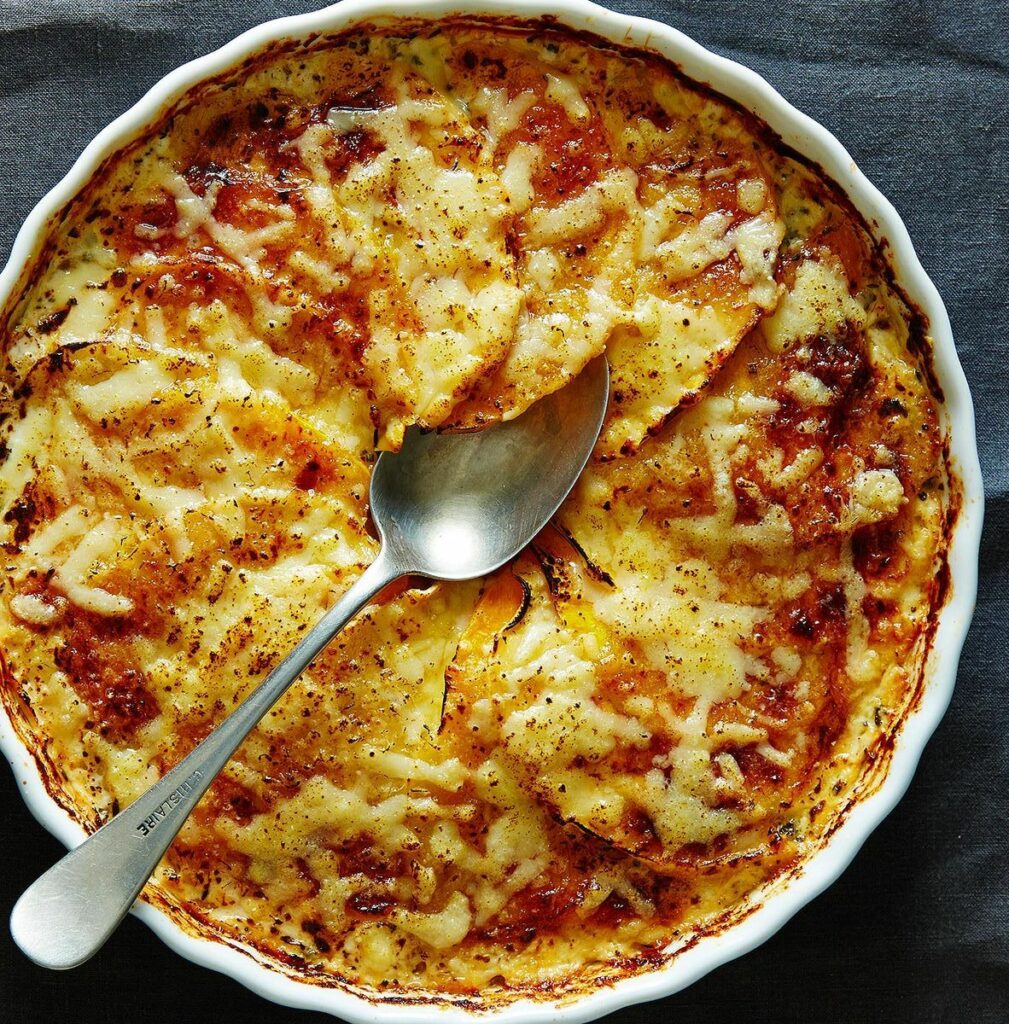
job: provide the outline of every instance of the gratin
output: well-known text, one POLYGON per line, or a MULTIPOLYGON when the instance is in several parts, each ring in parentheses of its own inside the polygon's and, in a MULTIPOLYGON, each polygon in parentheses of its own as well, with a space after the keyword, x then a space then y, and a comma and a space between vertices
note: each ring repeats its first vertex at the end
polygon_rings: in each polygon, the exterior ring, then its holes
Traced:
POLYGON ((765 126, 653 56, 545 24, 459 18, 438 23, 392 20, 273 48, 191 91, 137 141, 111 157, 63 213, 5 313, 1 487, 6 561, 0 616, 4 707, 41 764, 55 799, 94 829, 174 765, 286 652, 376 554, 365 498, 375 450, 398 447, 407 426, 465 430, 517 415, 605 350, 613 372, 610 411, 592 462, 553 523, 508 568, 473 584, 408 583, 387 591, 317 661, 248 739, 180 834, 145 894, 187 923, 321 984, 358 986, 375 996, 494 1005, 526 995, 555 997, 659 965, 692 937, 744 914, 764 887, 808 858, 885 767, 894 735, 914 701, 944 588, 946 546, 954 514, 925 323, 894 284, 879 248, 835 185, 786 150, 765 126))

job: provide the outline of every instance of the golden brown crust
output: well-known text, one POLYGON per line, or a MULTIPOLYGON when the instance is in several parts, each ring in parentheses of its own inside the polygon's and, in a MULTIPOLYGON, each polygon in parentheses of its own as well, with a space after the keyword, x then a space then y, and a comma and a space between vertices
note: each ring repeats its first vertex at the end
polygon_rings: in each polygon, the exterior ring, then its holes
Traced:
POLYGON ((61 217, 4 320, 3 519, 8 560, 0 618, 4 703, 58 801, 93 828, 186 753, 270 667, 375 554, 364 503, 374 447, 395 446, 408 424, 467 428, 520 412, 606 348, 614 374, 613 404, 596 457, 557 519, 511 566, 474 585, 392 587, 325 654, 247 742, 180 835, 147 895, 188 926, 252 948, 292 974, 386 998, 491 1004, 525 994, 554 997, 658 965, 695 934, 728 926, 816 850, 884 773, 893 739, 916 699, 943 589, 946 546, 955 514, 923 321, 896 286, 879 247, 837 187, 785 149, 761 122, 683 77, 666 61, 549 25, 466 18, 442 23, 392 22, 274 48, 198 88, 101 170, 61 217))

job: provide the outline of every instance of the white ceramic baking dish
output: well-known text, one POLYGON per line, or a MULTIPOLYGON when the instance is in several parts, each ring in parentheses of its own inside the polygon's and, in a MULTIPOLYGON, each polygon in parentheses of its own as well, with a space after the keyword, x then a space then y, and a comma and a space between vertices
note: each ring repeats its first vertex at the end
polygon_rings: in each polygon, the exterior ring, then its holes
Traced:
MULTIPOLYGON (((587 1021, 634 1003, 669 995, 766 940, 805 904, 838 878, 870 833, 906 791, 922 751, 951 699, 959 656, 974 606, 983 499, 971 397, 955 350, 944 305, 916 256, 906 229, 893 207, 863 175, 844 148, 829 132, 790 105, 756 73, 712 53, 678 31, 654 21, 620 15, 583 0, 415 0, 408 10, 386 0, 346 0, 334 7, 257 26, 219 50, 179 68, 154 86, 138 103, 98 135, 59 184, 38 203, 15 240, 8 264, 0 277, 0 309, 5 304, 55 216, 86 182, 103 159, 139 134, 168 105, 201 80, 225 71, 270 43, 344 28, 358 21, 396 14, 431 18, 458 13, 537 18, 547 17, 616 42, 651 49, 676 62, 689 77, 706 83, 764 119, 786 144, 820 165, 843 188, 881 240, 886 238, 897 280, 930 321, 935 373, 946 398, 944 413, 952 470, 963 500, 949 555, 951 586, 931 650, 922 697, 901 730, 885 779, 874 792, 851 810, 823 848, 782 884, 763 894, 756 909, 724 931, 701 938, 655 972, 626 979, 562 1005, 524 1001, 492 1011, 502 1024, 587 1021)), ((231 976, 258 993, 281 1004, 329 1012, 351 1022, 394 1021, 398 1024, 446 1024, 474 1019, 472 1011, 456 1006, 373 1002, 345 990, 299 981, 267 965, 250 953, 185 931, 164 911, 141 901, 133 911, 174 950, 195 962, 231 976)), ((48 795, 33 758, 17 738, 8 718, 0 713, 0 745, 10 762, 27 804, 40 823, 70 847, 84 839, 83 829, 48 795)))

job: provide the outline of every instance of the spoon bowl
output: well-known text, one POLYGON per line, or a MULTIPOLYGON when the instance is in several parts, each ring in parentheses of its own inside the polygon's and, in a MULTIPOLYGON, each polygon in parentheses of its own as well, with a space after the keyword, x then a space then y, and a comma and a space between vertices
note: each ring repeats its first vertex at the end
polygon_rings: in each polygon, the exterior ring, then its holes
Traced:
POLYGON ((520 416, 478 432, 450 434, 425 433, 411 427, 399 453, 383 453, 378 460, 370 484, 371 512, 385 552, 417 573, 438 580, 463 580, 487 574, 514 557, 547 522, 570 491, 590 455, 605 414, 609 383, 606 359, 599 356, 566 386, 538 402, 520 416))

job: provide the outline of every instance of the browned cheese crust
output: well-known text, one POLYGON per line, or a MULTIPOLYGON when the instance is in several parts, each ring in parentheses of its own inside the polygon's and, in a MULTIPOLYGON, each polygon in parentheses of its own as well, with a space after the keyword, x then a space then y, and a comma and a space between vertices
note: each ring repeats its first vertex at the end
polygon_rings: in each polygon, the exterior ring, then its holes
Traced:
POLYGON ((526 994, 552 998, 660 965, 697 935, 731 925, 807 859, 884 774, 893 739, 916 699, 935 619, 954 509, 925 325, 894 284, 878 245, 834 183, 784 149, 764 125, 654 57, 546 25, 464 20, 436 23, 394 21, 276 47, 192 91, 103 167, 57 220, 2 318, 2 699, 58 801, 89 828, 97 827, 174 765, 256 684, 375 556, 366 492, 376 449, 397 447, 407 427, 472 428, 520 413, 605 350, 613 373, 610 411, 592 463, 555 520, 515 562, 486 580, 433 586, 415 579, 389 590, 338 638, 252 734, 181 832, 146 893, 189 928, 253 948, 278 968, 375 997, 495 1004, 526 994))

